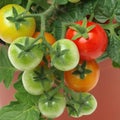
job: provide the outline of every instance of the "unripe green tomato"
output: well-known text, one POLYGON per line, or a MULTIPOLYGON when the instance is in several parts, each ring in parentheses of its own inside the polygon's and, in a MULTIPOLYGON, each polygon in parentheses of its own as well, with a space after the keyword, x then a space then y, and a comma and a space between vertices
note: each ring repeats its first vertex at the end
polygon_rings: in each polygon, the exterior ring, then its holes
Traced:
POLYGON ((42 50, 39 50, 41 49, 36 46, 40 43, 38 42, 36 42, 35 45, 37 45, 27 51, 19 48, 20 47, 16 46, 16 44, 20 44, 20 46, 26 46, 25 43, 25 42, 27 39, 28 38, 29 40, 29 44, 31 44, 36 40, 33 38, 29 37, 29 38, 27 37, 19 37, 13 41, 10 45, 8 51, 8 56, 10 61, 15 68, 22 71, 26 70, 30 70, 33 69, 38 66, 41 61, 43 57, 43 53, 42 50), (23 55, 19 56, 21 53, 25 53, 23 55))
POLYGON ((52 86, 54 82, 54 78, 53 73, 49 73, 48 75, 49 69, 49 68, 44 65, 41 65, 36 68, 32 70, 25 70, 23 73, 22 78, 22 82, 25 90, 30 94, 35 95, 39 95, 43 93, 44 91, 48 91, 52 86), (44 70, 43 74, 39 76, 39 75, 35 73, 38 72, 36 73, 40 72, 40 70, 44 70))
POLYGON ((53 52, 54 51, 51 55, 51 59, 53 62, 54 67, 58 69, 59 70, 63 71, 67 71, 72 69, 76 67, 78 64, 80 59, 80 55, 77 47, 74 43, 75 42, 65 39, 61 39, 57 41, 52 45, 53 52), (66 49, 66 52, 64 52, 65 51, 66 49), (63 55, 63 51, 64 53, 63 55))
POLYGON ((72 3, 76 3, 80 1, 81 0, 67 0, 72 3))
POLYGON ((66 102, 65 98, 62 94, 58 93, 57 93, 50 99, 47 98, 49 97, 44 94, 40 95, 39 104, 38 102, 38 107, 42 115, 43 115, 48 118, 56 118, 63 114, 64 111, 66 106, 66 102))
POLYGON ((72 104, 72 107, 68 107, 67 109, 69 113, 70 116, 76 118, 78 118, 85 115, 90 115, 91 114, 96 110, 97 106, 97 101, 95 97, 91 94, 87 92, 82 92, 84 93, 78 93, 78 96, 77 96, 73 99, 77 100, 72 104))

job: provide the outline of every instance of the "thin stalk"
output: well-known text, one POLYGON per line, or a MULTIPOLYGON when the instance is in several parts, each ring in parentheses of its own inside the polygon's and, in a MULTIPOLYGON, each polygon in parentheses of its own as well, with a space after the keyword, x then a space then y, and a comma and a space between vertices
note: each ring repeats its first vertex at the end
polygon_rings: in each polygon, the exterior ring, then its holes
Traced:
POLYGON ((26 11, 29 11, 31 6, 33 2, 32 0, 28 0, 26 7, 26 11))

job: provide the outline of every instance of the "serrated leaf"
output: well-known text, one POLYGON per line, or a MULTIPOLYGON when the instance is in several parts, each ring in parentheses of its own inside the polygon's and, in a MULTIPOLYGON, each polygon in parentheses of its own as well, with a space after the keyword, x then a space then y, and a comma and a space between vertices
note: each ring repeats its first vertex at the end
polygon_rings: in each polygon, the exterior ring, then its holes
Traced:
POLYGON ((109 45, 107 51, 108 55, 111 59, 113 61, 117 64, 120 64, 120 37, 115 34, 114 35, 110 35, 109 38, 109 45))
POLYGON ((110 20, 112 16, 113 17, 115 14, 116 9, 118 2, 117 0, 101 0, 103 1, 98 0, 98 2, 95 9, 95 13, 93 14, 95 14, 95 18, 100 22, 103 23, 107 21, 109 18, 110 20))
POLYGON ((116 6, 115 12, 115 16, 114 16, 117 22, 120 22, 120 2, 119 0, 116 6))
POLYGON ((115 68, 120 68, 120 63, 117 63, 113 61, 112 64, 115 68))
POLYGON ((22 2, 22 0, 0 0, 0 8, 8 4, 21 4, 22 2))
POLYGON ((66 24, 71 23, 73 23, 84 18, 85 17, 83 13, 82 11, 81 13, 81 9, 79 5, 77 6, 76 6, 73 4, 65 7, 67 8, 60 13, 58 13, 57 20, 55 20, 53 26, 52 25, 53 29, 54 37, 55 35, 56 39, 60 39, 64 37, 64 36, 63 32, 64 34, 67 27, 66 24))
POLYGON ((0 120, 39 120, 39 112, 36 108, 36 106, 32 106, 28 104, 18 103, 13 103, 8 106, 4 107, 0 109, 0 120))
POLYGON ((0 83, 2 80, 7 88, 10 86, 12 79, 13 81, 14 73, 16 70, 11 64, 9 60, 8 55, 7 48, 4 46, 0 46, 0 83))

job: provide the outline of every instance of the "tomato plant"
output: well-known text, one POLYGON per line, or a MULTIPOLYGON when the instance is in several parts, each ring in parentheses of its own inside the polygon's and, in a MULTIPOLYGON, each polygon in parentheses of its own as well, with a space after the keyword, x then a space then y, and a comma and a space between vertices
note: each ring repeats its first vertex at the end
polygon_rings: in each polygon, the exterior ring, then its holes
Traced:
POLYGON ((59 40, 52 45, 53 51, 52 49, 51 60, 52 62, 55 67, 60 70, 65 71, 72 69, 77 66, 77 65, 79 61, 79 56, 80 58, 77 47, 72 41, 68 41, 67 39, 62 39, 60 40, 59 40))
POLYGON ((18 0, 1 0, 0 5, 0 43, 3 45, 0 45, 0 82, 4 83, 6 87, 10 87, 14 76, 17 80, 14 84, 16 91, 15 96, 16 100, 5 106, 0 108, 0 120, 13 120, 14 116, 16 120, 19 115, 19 120, 45 120, 57 118, 63 113, 65 108, 67 108, 68 115, 72 117, 78 118, 84 115, 90 115, 96 110, 97 104, 97 100, 93 95, 89 93, 98 83, 100 75, 99 62, 103 61, 107 58, 111 59, 113 67, 120 68, 120 15, 119 8, 120 10, 120 1, 118 0, 81 0, 18 0), (15 71, 20 71, 17 77, 15 71))
POLYGON ((100 25, 90 21, 85 21, 86 20, 82 21, 79 21, 74 24, 76 25, 73 25, 70 29, 69 27, 66 33, 66 38, 74 41, 78 47, 81 57, 82 60, 90 60, 95 59, 101 56, 105 51, 107 47, 108 41, 107 35, 103 28, 100 25), (85 23, 85 27, 84 25, 85 23))
MULTIPOLYGON (((16 39, 17 37, 26 36, 32 36, 34 34, 36 26, 35 19, 33 18, 25 18, 23 19, 18 17, 18 15, 24 13, 26 10, 21 6, 14 4, 11 4, 7 5, 2 8, 1 7, 0 14, 0 20, 1 18, 0 22, 1 26, 0 33, 0 38, 4 41, 8 43, 10 43, 16 39)), ((26 14, 30 14, 29 12, 26 14)))
POLYGON ((39 47, 38 41, 37 43, 36 43, 34 38, 28 37, 20 37, 18 38, 11 43, 8 50, 8 56, 13 66, 19 70, 25 71, 23 70, 29 70, 35 68, 37 66, 38 66, 42 59, 43 55, 43 53, 39 47))
POLYGON ((100 74, 100 70, 98 65, 93 59, 92 61, 88 61, 86 62, 82 61, 79 66, 69 71, 64 72, 65 82, 66 85, 71 89, 72 89, 77 92, 86 92, 92 90, 96 85, 99 79, 100 74))

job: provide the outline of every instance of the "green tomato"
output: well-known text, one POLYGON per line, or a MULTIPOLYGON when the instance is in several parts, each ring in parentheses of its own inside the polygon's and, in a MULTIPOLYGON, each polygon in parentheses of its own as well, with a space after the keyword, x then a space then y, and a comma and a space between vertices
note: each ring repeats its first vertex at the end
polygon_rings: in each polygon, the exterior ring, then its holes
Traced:
POLYGON ((80 117, 84 115, 90 115, 91 114, 96 110, 97 106, 97 102, 95 98, 92 94, 88 93, 78 93, 78 96, 74 98, 75 100, 76 101, 72 102, 72 107, 68 107, 67 109, 69 113, 69 115, 76 118, 80 117))
POLYGON ((76 3, 80 1, 81 0, 67 0, 72 3, 76 3))
POLYGON ((73 41, 70 41, 66 39, 62 39, 57 41, 52 45, 52 47, 53 51, 51 55, 51 59, 52 63, 54 66, 55 67, 59 70, 63 71, 67 71, 72 69, 76 67, 78 64, 80 57, 79 52, 77 47, 73 41))
POLYGON ((63 95, 59 93, 55 94, 50 100, 47 95, 43 94, 40 96, 39 103, 39 108, 41 113, 45 116, 49 118, 56 118, 60 116, 64 111, 66 105, 66 101, 63 95))
POLYGON ((34 69, 41 61, 43 57, 43 53, 38 46, 38 43, 36 43, 33 45, 34 40, 35 42, 35 39, 30 37, 26 38, 28 37, 20 37, 18 38, 11 43, 8 50, 8 56, 13 66, 19 70, 23 71, 26 70, 34 69), (31 44, 32 46, 33 44, 32 48, 30 48, 31 46, 31 44))
POLYGON ((27 70, 23 72, 22 78, 22 82, 24 87, 27 92, 33 95, 39 95, 43 93, 44 91, 48 91, 52 86, 54 82, 54 78, 53 73, 51 73, 48 71, 50 71, 48 67, 44 66, 40 66, 35 69, 31 70, 27 70), (49 72, 49 74, 47 73, 49 72))

